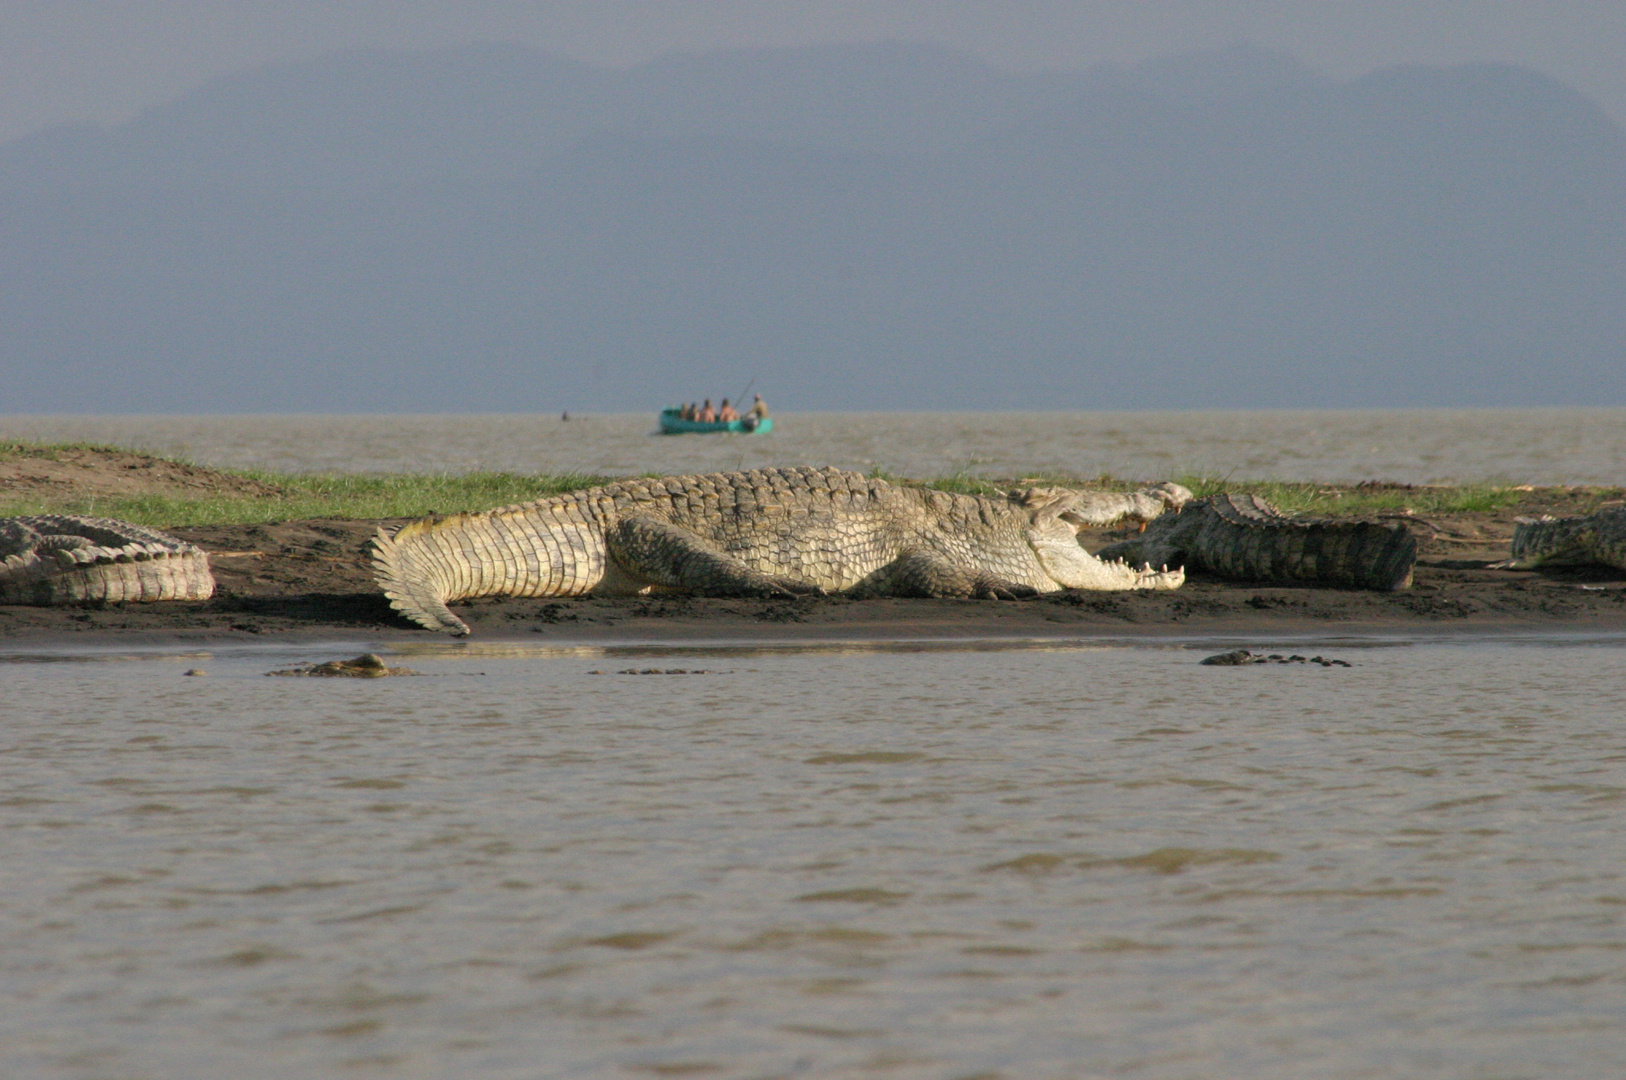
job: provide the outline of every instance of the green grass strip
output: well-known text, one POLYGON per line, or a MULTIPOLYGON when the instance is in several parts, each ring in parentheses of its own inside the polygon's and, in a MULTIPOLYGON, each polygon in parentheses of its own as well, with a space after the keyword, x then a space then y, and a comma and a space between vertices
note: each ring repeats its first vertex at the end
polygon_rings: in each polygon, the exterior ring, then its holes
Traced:
MULTIPOLYGON (((606 483, 607 477, 574 474, 534 476, 500 472, 456 474, 297 474, 209 467, 215 473, 254 481, 277 488, 275 495, 248 495, 224 490, 212 493, 123 497, 73 495, 53 496, 0 494, 0 517, 53 513, 111 517, 157 528, 218 524, 245 524, 316 518, 375 519, 411 517, 489 509, 606 483)), ((120 448, 74 444, 32 445, 0 445, 0 459, 26 457, 56 460, 62 452, 92 450, 116 453, 140 453, 120 448)), ((196 468, 196 464, 173 458, 156 459, 196 468)))
POLYGON ((366 520, 413 517, 489 509, 601 484, 604 478, 561 476, 528 477, 499 472, 448 476, 383 475, 379 476, 318 475, 286 479, 281 494, 261 496, 234 495, 31 498, 0 498, 0 517, 52 513, 110 517, 159 528, 216 524, 244 524, 318 518, 366 520))
MULTIPOLYGON (((316 518, 368 520, 485 510, 602 484, 615 478, 575 474, 532 476, 502 472, 451 474, 303 474, 211 468, 213 472, 274 486, 276 495, 247 495, 225 492, 180 496, 107 497, 10 495, 0 491, 0 517, 49 513, 81 514, 117 518, 158 528, 218 524, 246 524, 316 518)), ((1287 513, 1337 516, 1408 510, 1418 514, 1498 511, 1517 504, 1526 491, 1510 485, 1421 486, 1336 485, 1180 475, 1174 479, 1201 497, 1225 490, 1257 493, 1287 513)), ((1048 485, 1130 491, 1147 483, 1104 475, 1087 479, 1058 474, 994 480, 962 472, 926 481, 912 480, 876 470, 871 475, 887 480, 965 494, 996 495, 1015 487, 1048 485)), ((65 452, 90 450, 125 454, 142 452, 87 444, 8 444, 0 444, 0 460, 23 458, 56 459, 65 452)), ((199 467, 180 459, 162 458, 179 465, 199 467)))

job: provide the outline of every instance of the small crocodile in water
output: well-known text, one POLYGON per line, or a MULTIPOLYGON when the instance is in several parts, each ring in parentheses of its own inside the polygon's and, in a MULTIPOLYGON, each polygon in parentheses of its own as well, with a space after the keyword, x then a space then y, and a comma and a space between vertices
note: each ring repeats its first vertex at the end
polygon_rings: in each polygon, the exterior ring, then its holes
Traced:
POLYGON ((136 602, 208 599, 216 586, 204 550, 167 534, 118 520, 64 515, 0 518, 0 603, 50 605, 80 602, 136 602))
POLYGON ((401 667, 391 668, 378 654, 368 653, 350 659, 302 665, 266 672, 269 677, 330 677, 375 678, 393 676, 415 676, 423 674, 410 668, 401 667))
POLYGON ((1123 520, 1146 522, 1191 497, 1178 485, 1164 484, 1127 494, 1035 487, 1003 497, 972 496, 903 486, 835 468, 776 468, 753 471, 629 480, 506 508, 420 520, 374 538, 374 575, 397 611, 427 628, 467 635, 469 627, 446 607, 450 600, 484 596, 568 596, 683 592, 711 596, 778 596, 826 593, 935 597, 1013 598, 1070 589, 1113 590, 1176 588, 1184 574, 1097 560, 1077 542, 1078 528, 1123 520))
POLYGON ((1558 518, 1549 516, 1517 518, 1511 544, 1512 560, 1506 566, 1523 569, 1546 565, 1600 565, 1626 570, 1626 507, 1615 507, 1589 515, 1558 518))
POLYGON ((1161 516, 1138 538, 1112 545, 1097 553, 1102 558, 1152 562, 1239 580, 1282 583, 1313 582, 1388 592, 1409 587, 1417 554, 1417 540, 1403 525, 1364 521, 1289 518, 1263 499, 1247 494, 1222 494, 1190 503, 1177 513, 1161 516))

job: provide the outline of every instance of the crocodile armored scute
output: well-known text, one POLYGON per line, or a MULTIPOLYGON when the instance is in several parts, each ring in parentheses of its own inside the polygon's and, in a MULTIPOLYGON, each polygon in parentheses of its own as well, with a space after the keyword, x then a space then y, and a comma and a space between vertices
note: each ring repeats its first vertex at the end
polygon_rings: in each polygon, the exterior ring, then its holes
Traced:
POLYGON ((82 602, 137 602, 208 599, 216 586, 204 550, 163 532, 113 519, 64 515, 35 515, 0 519, 0 604, 55 605, 82 602))
POLYGON ((1236 580, 1286 583, 1307 582, 1394 592, 1410 586, 1417 554, 1417 540, 1404 525, 1370 521, 1298 518, 1284 515, 1266 500, 1250 494, 1224 493, 1194 502, 1151 523, 1140 538, 1110 546, 1098 553, 1103 558, 1141 559, 1236 580))
POLYGON ((1035 487, 1000 497, 962 495, 903 486, 853 472, 803 467, 628 480, 487 512, 423 519, 374 538, 374 575, 395 609, 422 626, 466 635, 469 627, 446 607, 449 601, 482 596, 574 596, 679 592, 715 596, 781 596, 814 593, 940 597, 1014 597, 1071 589, 1177 588, 1184 575, 1097 561, 1077 543, 1078 528, 1123 519, 1147 521, 1191 496, 1170 483, 1127 494, 1035 487))
POLYGON ((1532 568, 1543 565, 1600 565, 1626 570, 1626 507, 1615 507, 1589 515, 1558 518, 1549 516, 1517 518, 1511 544, 1512 565, 1521 568, 1532 568))

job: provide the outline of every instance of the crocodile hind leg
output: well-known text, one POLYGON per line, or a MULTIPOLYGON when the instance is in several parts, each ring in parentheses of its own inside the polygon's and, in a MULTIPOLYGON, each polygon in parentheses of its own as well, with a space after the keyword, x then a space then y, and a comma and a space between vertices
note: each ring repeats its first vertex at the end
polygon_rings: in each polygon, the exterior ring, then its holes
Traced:
POLYGON ((917 548, 906 551, 859 587, 861 591, 875 594, 904 597, 943 598, 1011 599, 1038 596, 1038 589, 986 573, 969 573, 957 568, 936 554, 917 548))
POLYGON ((630 578, 708 596, 786 596, 823 593, 820 587, 789 578, 771 576, 758 571, 689 530, 653 517, 631 517, 620 520, 606 536, 609 558, 630 578))

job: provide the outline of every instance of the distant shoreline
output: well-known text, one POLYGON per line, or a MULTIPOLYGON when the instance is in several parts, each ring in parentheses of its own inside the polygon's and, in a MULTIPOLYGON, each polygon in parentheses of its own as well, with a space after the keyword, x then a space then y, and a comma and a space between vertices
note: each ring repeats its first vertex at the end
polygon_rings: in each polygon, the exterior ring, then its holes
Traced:
POLYGON ((657 435, 656 406, 642 412, 580 415, 494 414, 0 417, 0 445, 10 442, 111 444, 202 466, 292 475, 585 474, 695 473, 778 465, 827 465, 928 479, 960 475, 1023 477, 1038 474, 1092 478, 1105 474, 1147 482, 1197 474, 1241 481, 1454 483, 1619 484, 1626 453, 1626 408, 1296 410, 884 412, 805 412, 782 409, 786 403, 770 394, 776 426, 771 435, 657 435))

